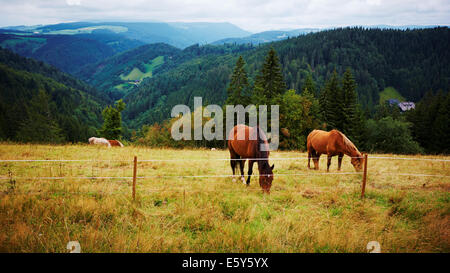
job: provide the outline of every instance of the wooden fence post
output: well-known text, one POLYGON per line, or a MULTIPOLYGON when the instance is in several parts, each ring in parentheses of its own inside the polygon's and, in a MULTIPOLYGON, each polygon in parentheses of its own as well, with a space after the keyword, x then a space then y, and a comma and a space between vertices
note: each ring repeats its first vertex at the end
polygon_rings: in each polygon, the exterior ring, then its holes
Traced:
POLYGON ((135 200, 135 196, 136 190, 135 191, 136 183, 137 167, 137 158, 138 157, 134 156, 134 160, 133 177, 132 194, 133 201, 135 200))
POLYGON ((362 187, 361 198, 364 198, 366 182, 367 178, 367 166, 368 156, 366 153, 364 156, 364 167, 363 176, 362 187))
POLYGON ((185 203, 186 193, 185 188, 183 188, 183 210, 185 207, 185 203))

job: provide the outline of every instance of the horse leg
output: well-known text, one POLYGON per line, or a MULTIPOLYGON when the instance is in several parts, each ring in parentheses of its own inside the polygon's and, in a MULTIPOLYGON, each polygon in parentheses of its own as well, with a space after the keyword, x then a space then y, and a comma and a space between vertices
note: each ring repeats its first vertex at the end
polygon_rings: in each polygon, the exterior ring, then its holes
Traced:
POLYGON ((343 156, 343 154, 342 153, 338 155, 338 171, 342 170, 341 169, 341 167, 343 156))
POLYGON ((308 152, 308 167, 307 165, 308 169, 311 169, 310 166, 311 155, 311 151, 309 149, 308 152))
POLYGON ((236 181, 235 176, 235 171, 237 162, 238 161, 234 159, 239 159, 239 156, 237 155, 232 155, 231 157, 230 164, 232 169, 233 177, 233 182, 235 182, 236 181))
POLYGON ((327 160, 327 172, 329 172, 329 168, 331 164, 332 155, 328 154, 327 157, 328 155, 327 160))
POLYGON ((314 168, 315 170, 319 170, 319 163, 320 155, 322 155, 313 150, 312 152, 312 156, 314 164, 314 168))
POLYGON ((243 184, 247 184, 245 182, 244 172, 244 168, 246 160, 240 160, 240 168, 241 180, 243 184))
POLYGON ((250 181, 252 173, 253 166, 255 162, 256 161, 250 160, 249 161, 249 165, 248 174, 247 183, 246 181, 247 187, 250 183, 250 181))

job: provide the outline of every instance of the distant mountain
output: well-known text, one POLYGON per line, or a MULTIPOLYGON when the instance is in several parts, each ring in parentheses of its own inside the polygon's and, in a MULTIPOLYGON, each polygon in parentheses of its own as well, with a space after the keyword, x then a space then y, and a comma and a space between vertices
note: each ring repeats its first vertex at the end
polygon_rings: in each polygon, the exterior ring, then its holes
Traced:
POLYGON ((403 25, 399 26, 385 25, 382 24, 378 25, 362 26, 364 27, 374 29, 372 28, 383 29, 393 29, 404 30, 411 29, 409 30, 418 29, 426 29, 440 27, 439 25, 403 25))
POLYGON ((90 87, 66 74, 61 72, 54 68, 40 62, 17 55, 8 50, 0 49, 0 140, 11 140, 29 142, 86 142, 87 138, 96 134, 96 128, 100 127, 102 120, 101 111, 109 101, 90 87))
POLYGON ((198 43, 203 44, 230 37, 244 37, 250 35, 251 33, 241 29, 233 24, 227 23, 169 23, 169 25, 181 31, 190 38, 193 42, 183 47, 189 46, 193 44, 198 43))
POLYGON ((284 39, 296 37, 300 35, 319 31, 322 29, 312 28, 301 28, 303 29, 288 30, 284 30, 266 31, 239 38, 227 38, 216 41, 215 40, 212 44, 218 45, 223 44, 252 44, 256 45, 270 42, 284 40, 284 39))
MULTIPOLYGON (((316 32, 334 29, 339 29, 337 28, 299 28, 301 29, 285 30, 274 30, 261 32, 257 33, 244 37, 230 37, 212 42, 211 44, 218 45, 230 43, 231 44, 252 44, 256 45, 266 43, 297 37, 297 36, 306 34, 316 32)), ((402 25, 404 26, 380 25, 371 25, 369 26, 354 26, 370 29, 386 29, 401 30, 426 29, 438 27, 438 26, 402 25)))
POLYGON ((159 23, 109 22, 101 23, 79 22, 50 25, 24 26, 7 27, 0 30, 0 47, 9 49, 25 57, 29 57, 43 61, 71 74, 77 74, 84 66, 102 61, 114 55, 146 44, 157 43, 164 43, 180 48, 185 48, 194 44, 204 44, 228 37, 242 37, 251 34, 229 23, 159 23))
POLYGON ((250 35, 251 33, 243 30, 232 24, 228 23, 185 23, 179 22, 173 23, 151 22, 76 22, 72 23, 64 23, 52 25, 41 25, 33 27, 27 27, 21 26, 4 28, 9 31, 18 31, 39 34, 67 35, 84 34, 91 34, 97 31, 108 31, 112 33, 120 34, 124 37, 133 40, 138 40, 144 43, 166 43, 175 47, 184 48, 197 43, 203 44, 230 37, 242 37, 250 35))
POLYGON ((127 38, 121 35, 106 31, 97 31, 90 34, 62 35, 47 35, 24 33, 20 33, 4 30, 0 32, 0 46, 13 51, 25 57, 29 57, 43 61, 58 68, 67 73, 74 73, 87 64, 97 62, 113 55, 139 46, 145 43, 127 38))

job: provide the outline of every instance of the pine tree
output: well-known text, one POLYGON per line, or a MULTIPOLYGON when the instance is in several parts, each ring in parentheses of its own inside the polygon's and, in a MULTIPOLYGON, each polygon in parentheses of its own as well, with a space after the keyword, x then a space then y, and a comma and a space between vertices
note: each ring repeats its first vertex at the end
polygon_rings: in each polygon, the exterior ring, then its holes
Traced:
POLYGON ((326 125, 327 130, 335 129, 342 130, 344 116, 343 111, 344 97, 339 82, 339 77, 335 69, 330 80, 327 81, 323 90, 320 97, 320 103, 322 118, 326 125))
POLYGON ((102 127, 99 131, 100 135, 108 139, 119 139, 122 133, 122 126, 121 113, 125 108, 125 104, 122 99, 116 102, 115 107, 108 106, 102 111, 102 115, 104 120, 102 127))
POLYGON ((229 86, 227 90, 228 94, 228 97, 225 104, 232 105, 238 105, 240 104, 245 106, 250 103, 250 99, 247 95, 249 90, 249 85, 248 80, 247 73, 244 68, 245 64, 244 60, 241 55, 236 63, 235 68, 231 77, 231 81, 229 86))
POLYGON ((435 114, 434 119, 431 125, 430 131, 428 131, 432 137, 430 144, 431 148, 430 150, 436 153, 448 153, 450 149, 450 128, 449 124, 450 116, 450 93, 444 94, 441 89, 437 94, 435 99, 437 103, 437 110, 435 114))
POLYGON ((361 141, 360 136, 364 127, 364 120, 365 119, 361 118, 362 113, 359 108, 358 105, 356 89, 356 83, 349 68, 344 73, 342 81, 343 103, 343 110, 342 114, 343 117, 342 132, 347 135, 350 139, 354 140, 357 139, 356 143, 361 141))
POLYGON ((309 73, 306 78, 305 81, 304 85, 302 89, 302 93, 307 89, 312 95, 316 96, 316 88, 315 83, 313 79, 311 74, 309 73))
POLYGON ((64 136, 62 135, 62 131, 55 119, 52 117, 51 113, 56 111, 50 103, 50 97, 44 90, 40 90, 38 94, 33 97, 26 109, 27 117, 18 130, 16 138, 20 141, 27 142, 52 143, 59 143, 64 141, 64 136))
POLYGON ((277 96, 281 95, 285 92, 287 87, 282 75, 281 68, 278 57, 274 49, 271 48, 259 73, 256 77, 254 91, 254 101, 258 104, 265 104, 270 105, 274 100, 277 96))

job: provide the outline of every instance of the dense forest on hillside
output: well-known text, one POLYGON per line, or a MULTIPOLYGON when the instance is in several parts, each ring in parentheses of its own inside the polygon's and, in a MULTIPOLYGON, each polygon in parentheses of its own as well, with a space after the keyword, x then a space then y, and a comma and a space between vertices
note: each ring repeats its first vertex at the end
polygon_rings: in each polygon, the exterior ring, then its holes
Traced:
POLYGON ((97 31, 90 34, 64 35, 28 35, 0 34, 0 46, 4 48, 9 49, 25 57, 29 57, 43 61, 58 68, 63 71, 69 73, 75 73, 88 64, 97 62, 121 52, 143 45, 145 43, 135 40, 131 40, 120 35, 104 31, 97 31))
POLYGON ((31 58, 25 58, 11 51, 6 49, 0 48, 0 63, 1 63, 13 69, 18 70, 23 70, 32 73, 37 73, 49 78, 53 79, 55 81, 63 84, 74 89, 77 89, 90 94, 103 100, 109 101, 109 97, 103 92, 101 92, 91 86, 80 80, 70 75, 65 73, 58 69, 41 61, 35 60, 31 58))
MULTIPOLYGON (((223 104, 227 96, 226 89, 232 69, 239 55, 243 56, 249 76, 249 81, 252 85, 256 75, 263 62, 265 56, 272 46, 279 55, 283 75, 288 87, 300 92, 309 74, 317 85, 316 96, 335 69, 340 75, 349 67, 352 71, 358 85, 357 87, 358 101, 366 110, 373 114, 379 102, 378 93, 388 86, 393 86, 408 100, 417 102, 427 90, 446 90, 450 84, 450 54, 448 50, 450 46, 450 32, 448 28, 442 28, 411 30, 389 30, 354 28, 343 28, 304 35, 286 40, 256 47, 242 48, 238 45, 227 45, 235 52, 222 54, 200 54, 166 70, 164 64, 161 68, 163 72, 157 76, 146 80, 124 98, 128 106, 124 113, 125 119, 133 129, 143 125, 162 121, 168 118, 172 107, 177 104, 186 104, 192 106, 194 96, 202 96, 204 101, 210 103, 223 104)), ((201 51, 211 46, 197 47, 187 48, 184 52, 201 51)))
MULTIPOLYGON (((157 43, 159 44, 151 44, 142 46, 132 50, 127 51, 106 59, 97 63, 86 66, 76 74, 76 76, 99 89, 107 93, 113 98, 118 99, 128 92, 133 86, 126 88, 121 87, 128 81, 123 79, 123 75, 127 75, 136 69, 140 72, 146 72, 148 63, 149 65, 156 58, 162 56, 164 62, 177 57, 177 56, 181 50, 169 45, 157 43)), ((150 78, 157 73, 157 66, 149 73, 150 78)))
POLYGON ((37 61, 20 57, 6 50, 0 50, 0 140, 10 140, 28 142, 48 142, 52 143, 69 142, 85 142, 87 138, 95 134, 102 121, 101 112, 108 101, 96 95, 97 91, 61 72, 56 69, 37 61))
MULTIPOLYGON (((319 92, 318 96, 313 95, 318 91, 310 74, 307 77, 300 95, 293 89, 288 90, 277 54, 272 47, 263 62, 252 86, 249 82, 244 59, 240 56, 233 70, 227 89, 226 105, 279 105, 279 126, 281 134, 275 138, 279 140, 278 149, 285 149, 306 150, 306 139, 308 134, 315 129, 329 130, 336 129, 344 133, 361 151, 404 154, 431 153, 449 153, 450 127, 448 123, 450 116, 450 93, 441 91, 436 94, 430 92, 418 103, 417 108, 402 113, 398 105, 387 102, 381 103, 375 107, 374 114, 370 117, 363 112, 358 100, 356 90, 358 85, 349 67, 342 75, 335 70, 319 92)), ((218 139, 205 142, 205 138, 193 140, 191 135, 193 130, 200 125, 191 122, 187 124, 183 123, 183 131, 191 129, 183 141, 176 141, 171 136, 172 124, 179 121, 177 116, 161 123, 156 122, 152 125, 143 125, 140 131, 132 137, 137 144, 161 147, 226 147, 225 142, 218 139)), ((209 118, 202 118, 202 125, 209 123, 209 118)), ((226 131, 222 131, 222 140, 228 135, 226 131)), ((191 120, 191 116, 183 116, 183 120, 191 120)), ((208 110, 198 107, 195 112, 208 110)), ((222 106, 223 111, 227 112, 228 108, 222 106)), ((243 122, 234 120, 235 125, 243 122)), ((222 117, 229 116, 225 112, 222 117)))
POLYGON ((141 78, 150 78, 159 74, 173 70, 180 65, 189 61, 195 58, 213 55, 215 56, 231 54, 237 52, 253 49, 255 47, 248 45, 242 45, 238 46, 232 45, 215 46, 209 45, 202 46, 194 45, 183 50, 181 50, 167 44, 157 43, 142 46, 116 55, 94 64, 88 65, 74 75, 99 89, 109 94, 111 98, 118 99, 126 95, 135 88, 134 84, 124 85, 131 80, 124 79, 124 76, 135 71, 148 74, 141 78), (151 65, 157 57, 161 59, 160 64, 153 66, 151 65), (148 66, 151 66, 151 71, 148 71, 148 66))

